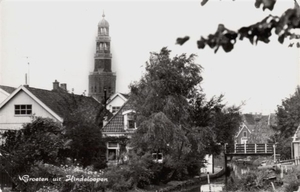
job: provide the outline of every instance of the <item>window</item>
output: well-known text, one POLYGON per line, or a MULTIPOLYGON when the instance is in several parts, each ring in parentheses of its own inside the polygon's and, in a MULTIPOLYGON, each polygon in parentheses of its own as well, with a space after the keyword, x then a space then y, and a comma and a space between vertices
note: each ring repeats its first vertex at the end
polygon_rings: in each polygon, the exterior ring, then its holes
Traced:
POLYGON ((116 142, 108 142, 107 145, 107 160, 116 160, 118 156, 118 143, 116 142))
POLYGON ((123 116, 124 114, 124 128, 125 130, 130 129, 136 129, 136 114, 134 113, 137 113, 133 110, 128 110, 122 113, 123 116))
POLYGON ((117 150, 115 149, 108 149, 108 160, 116 160, 116 156, 117 158, 116 154, 117 150))
POLYGON ((161 153, 152 153, 152 156, 154 160, 153 161, 157 163, 162 163, 163 161, 163 154, 161 153))
POLYGON ((120 106, 113 106, 112 109, 112 113, 116 113, 120 108, 120 106))
POLYGON ((15 115, 31 115, 32 113, 32 105, 15 105, 15 115))
POLYGON ((243 133, 243 137, 247 137, 247 132, 245 130, 243 133))
POLYGON ((128 128, 133 129, 135 128, 135 114, 134 113, 130 113, 130 115, 129 113, 127 117, 128 121, 128 128))

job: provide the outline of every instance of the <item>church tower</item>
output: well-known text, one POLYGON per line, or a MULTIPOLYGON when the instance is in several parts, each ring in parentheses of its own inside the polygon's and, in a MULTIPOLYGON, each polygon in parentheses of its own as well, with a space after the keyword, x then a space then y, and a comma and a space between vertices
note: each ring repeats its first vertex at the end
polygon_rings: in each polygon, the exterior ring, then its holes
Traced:
POLYGON ((115 94, 116 84, 116 74, 112 72, 111 67, 112 59, 112 55, 110 51, 110 45, 111 39, 109 35, 109 23, 105 20, 105 16, 103 12, 103 19, 99 22, 98 27, 98 34, 96 38, 96 52, 94 56, 94 71, 90 73, 89 78, 89 95, 101 102, 108 99, 110 95, 115 94))

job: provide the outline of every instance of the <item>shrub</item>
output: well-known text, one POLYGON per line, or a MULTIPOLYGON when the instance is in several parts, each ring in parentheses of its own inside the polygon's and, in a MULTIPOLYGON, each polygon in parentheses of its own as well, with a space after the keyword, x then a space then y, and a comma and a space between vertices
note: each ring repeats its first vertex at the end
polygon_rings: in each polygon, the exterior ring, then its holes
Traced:
POLYGON ((297 191, 300 185, 300 181, 298 180, 292 180, 292 181, 288 183, 288 184, 285 188, 285 192, 288 192, 297 191))

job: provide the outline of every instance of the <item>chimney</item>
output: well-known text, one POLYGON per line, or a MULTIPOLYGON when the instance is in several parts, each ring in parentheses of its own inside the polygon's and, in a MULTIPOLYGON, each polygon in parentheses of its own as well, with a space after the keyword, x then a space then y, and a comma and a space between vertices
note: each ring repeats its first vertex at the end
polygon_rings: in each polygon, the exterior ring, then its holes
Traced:
POLYGON ((60 88, 64 90, 65 91, 67 91, 67 84, 65 83, 61 83, 60 88))
POLYGON ((58 90, 59 88, 59 83, 56 79, 54 83, 53 81, 53 90, 58 90))

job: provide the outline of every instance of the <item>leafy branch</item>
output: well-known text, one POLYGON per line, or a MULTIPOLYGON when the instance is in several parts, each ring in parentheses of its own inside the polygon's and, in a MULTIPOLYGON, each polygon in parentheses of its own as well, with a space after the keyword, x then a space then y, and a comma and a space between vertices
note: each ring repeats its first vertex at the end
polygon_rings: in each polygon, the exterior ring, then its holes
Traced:
MULTIPOLYGON (((278 41, 282 44, 286 38, 293 39, 300 39, 300 35, 292 32, 295 29, 300 29, 300 9, 299 5, 296 0, 294 0, 295 4, 294 8, 287 9, 280 17, 270 15, 265 18, 261 21, 254 24, 246 27, 242 27, 236 31, 226 28, 223 24, 219 24, 217 31, 213 34, 209 34, 206 38, 202 37, 197 41, 197 45, 199 49, 204 49, 206 45, 210 47, 216 53, 221 46, 225 52, 229 52, 233 49, 237 39, 242 40, 245 38, 249 39, 251 44, 256 45, 260 41, 265 43, 269 43, 272 35, 272 31, 275 31, 275 33, 278 37, 278 41)), ((256 0, 255 5, 256 8, 260 8, 262 4, 263 10, 268 9, 272 11, 277 0, 256 0)), ((182 45, 190 39, 187 35, 186 37, 182 38, 177 38, 177 44, 182 45)), ((201 3, 202 6, 206 4, 209 0, 203 0, 201 3)), ((300 43, 298 41, 295 46, 300 47, 300 43)), ((290 43, 289 47, 293 47, 294 43, 290 43)))

